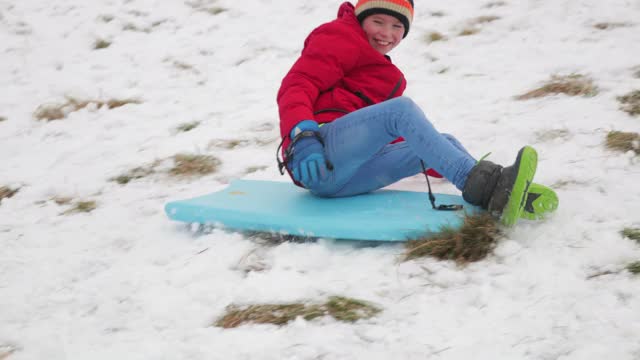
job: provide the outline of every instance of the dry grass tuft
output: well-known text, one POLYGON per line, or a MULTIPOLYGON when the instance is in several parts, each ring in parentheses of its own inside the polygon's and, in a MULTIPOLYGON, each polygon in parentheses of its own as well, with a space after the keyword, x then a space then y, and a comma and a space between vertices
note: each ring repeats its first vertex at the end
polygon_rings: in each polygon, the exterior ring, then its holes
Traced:
POLYGON ((483 7, 488 8, 490 8, 506 6, 507 4, 503 1, 494 1, 488 3, 483 7))
POLYGON ((215 16, 216 15, 220 14, 226 11, 228 11, 228 9, 221 7, 216 7, 218 6, 205 9, 204 10, 208 13, 215 16))
POLYGON ((226 149, 230 150, 235 149, 241 147, 245 147, 249 145, 250 141, 246 139, 223 139, 219 140, 214 140, 210 141, 207 148, 209 149, 218 148, 226 149))
POLYGON ((640 90, 635 90, 623 96, 617 97, 617 99, 621 104, 620 109, 626 112, 632 116, 636 116, 640 115, 640 90))
POLYGON ((178 154, 173 157, 174 163, 174 167, 169 170, 170 174, 178 176, 187 176, 206 175, 215 172, 221 163, 219 159, 213 156, 207 155, 178 154))
POLYGON ((234 328, 247 323, 262 324, 271 324, 281 326, 300 317, 308 321, 325 316, 331 316, 337 320, 345 322, 354 322, 361 319, 366 319, 374 316, 380 312, 381 310, 363 301, 341 297, 332 297, 324 304, 305 304, 301 303, 283 304, 275 304, 255 305, 244 307, 233 305, 228 306, 225 315, 215 322, 214 326, 225 328, 234 328))
POLYGON ((640 134, 633 132, 628 132, 612 131, 607 134, 606 142, 606 146, 610 149, 623 152, 631 151, 635 151, 636 154, 640 154, 640 134))
POLYGON ((425 238, 407 242, 406 249, 403 260, 405 261, 421 257, 431 256, 441 260, 453 260, 460 264, 465 264, 471 262, 482 260, 495 248, 497 241, 502 234, 497 221, 487 213, 466 216, 462 227, 458 229, 447 227, 442 228, 440 232, 431 235, 425 238))
POLYGON ((628 238, 637 242, 640 243, 640 228, 626 228, 621 231, 621 235, 624 237, 628 238))
POLYGON ((535 136, 537 141, 544 142, 553 141, 559 139, 563 140, 567 139, 572 135, 568 129, 549 129, 547 130, 543 130, 535 132, 535 136))
POLYGON ((8 198, 10 198, 16 194, 19 190, 18 188, 14 189, 7 186, 0 186, 0 203, 3 199, 8 198))
POLYGON ((2 116, 0 116, 0 122, 3 122, 8 120, 6 117, 2 116))
POLYGON ((446 35, 445 37, 442 33, 435 31, 434 31, 427 33, 424 37, 424 41, 429 44, 429 43, 446 40, 446 35))
POLYGON ((190 131, 194 129, 200 125, 200 122, 198 121, 192 121, 194 122, 189 122, 180 124, 176 129, 179 132, 186 132, 190 131))
POLYGON ((97 208, 97 203, 94 201, 77 201, 71 208, 67 210, 62 213, 64 215, 74 214, 77 213, 89 213, 97 208))
POLYGON ((598 92, 598 90, 591 79, 581 74, 572 74, 564 76, 553 75, 547 83, 541 87, 516 97, 517 100, 525 100, 559 94, 565 94, 569 96, 595 96, 598 92))
POLYGON ((150 175, 154 173, 154 166, 147 167, 137 167, 130 170, 109 180, 114 181, 119 184, 124 185, 134 180, 143 178, 150 175))
POLYGON ((61 104, 57 103, 47 104, 40 105, 34 112, 34 117, 39 120, 48 121, 64 119, 69 113, 81 110, 91 105, 98 107, 105 107, 108 109, 112 109, 124 106, 130 104, 138 104, 141 102, 137 99, 110 99, 105 101, 101 100, 82 100, 71 97, 66 97, 66 102, 61 104))
POLYGON ((628 27, 632 25, 628 23, 614 22, 601 22, 593 25, 593 27, 599 30, 607 30, 624 27, 628 27))
POLYGON ((500 19, 500 17, 498 16, 490 15, 486 15, 484 16, 480 16, 472 19, 467 22, 471 25, 479 25, 489 23, 500 19))
POLYGON ((640 261, 637 261, 630 264, 626 267, 628 271, 635 275, 639 275, 640 273, 640 261))
POLYGON ((473 27, 467 27, 460 31, 461 32, 457 35, 462 36, 468 36, 476 34, 480 32, 480 29, 473 27))
POLYGON ((434 11, 429 14, 433 17, 443 17, 447 15, 442 11, 434 11))
POLYGON ((104 49, 109 47, 110 45, 111 47, 112 42, 109 41, 104 39, 96 39, 93 45, 93 49, 96 50, 104 49))

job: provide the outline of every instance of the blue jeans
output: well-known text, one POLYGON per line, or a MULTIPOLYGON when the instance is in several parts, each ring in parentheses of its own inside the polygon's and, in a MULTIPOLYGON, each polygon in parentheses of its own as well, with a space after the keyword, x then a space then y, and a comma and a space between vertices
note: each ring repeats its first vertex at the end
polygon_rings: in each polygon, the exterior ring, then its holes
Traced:
POLYGON ((360 194, 376 190, 422 171, 421 159, 427 168, 433 168, 454 184, 458 189, 462 190, 471 169, 476 165, 476 161, 453 136, 436 131, 420 108, 408 97, 400 97, 354 111, 321 127, 320 132, 325 144, 325 155, 334 167, 326 180, 309 189, 315 195, 327 197, 339 197, 360 194), (406 141, 393 144, 389 143, 402 136, 406 141))

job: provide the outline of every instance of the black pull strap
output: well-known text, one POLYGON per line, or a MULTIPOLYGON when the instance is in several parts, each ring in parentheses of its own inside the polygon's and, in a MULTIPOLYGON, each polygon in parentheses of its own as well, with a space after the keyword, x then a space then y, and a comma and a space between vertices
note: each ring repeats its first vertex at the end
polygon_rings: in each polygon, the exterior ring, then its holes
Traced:
POLYGON ((421 159, 421 166, 427 182, 428 188, 428 194, 431 205, 434 210, 447 211, 458 211, 463 209, 463 205, 459 204, 447 204, 445 205, 441 204, 436 206, 436 200, 431 188, 429 178, 426 172, 427 172, 424 162, 421 159))

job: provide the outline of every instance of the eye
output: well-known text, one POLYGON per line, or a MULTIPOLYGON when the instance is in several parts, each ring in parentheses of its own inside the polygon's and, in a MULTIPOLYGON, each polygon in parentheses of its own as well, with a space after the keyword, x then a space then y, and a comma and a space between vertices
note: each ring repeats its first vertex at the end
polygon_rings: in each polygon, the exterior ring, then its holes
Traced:
POLYGON ((404 25, 402 24, 394 24, 393 27, 399 29, 404 29, 404 25))
POLYGON ((384 23, 380 20, 376 19, 372 21, 374 22, 374 23, 378 25, 382 25, 384 23))

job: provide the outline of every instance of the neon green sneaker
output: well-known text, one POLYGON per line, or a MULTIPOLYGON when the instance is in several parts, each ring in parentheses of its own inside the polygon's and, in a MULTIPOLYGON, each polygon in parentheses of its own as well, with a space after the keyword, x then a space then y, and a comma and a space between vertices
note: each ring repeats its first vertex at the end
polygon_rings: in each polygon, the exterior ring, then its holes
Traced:
POLYGON ((524 207, 520 217, 529 220, 538 220, 542 219, 547 215, 557 209, 559 204, 559 200, 555 191, 548 187, 537 183, 532 183, 528 191, 524 207))
POLYGON ((537 167, 537 153, 534 148, 525 145, 518 153, 516 160, 513 165, 503 168, 495 188, 488 206, 488 211, 492 214, 498 214, 500 220, 502 224, 508 227, 515 225, 517 221, 521 216, 525 206, 529 189, 532 183, 537 167))

